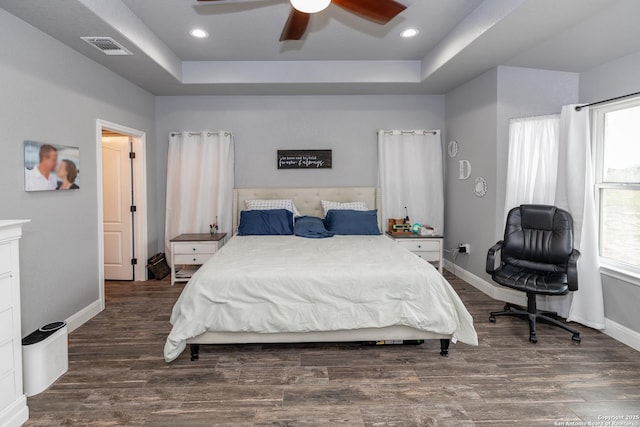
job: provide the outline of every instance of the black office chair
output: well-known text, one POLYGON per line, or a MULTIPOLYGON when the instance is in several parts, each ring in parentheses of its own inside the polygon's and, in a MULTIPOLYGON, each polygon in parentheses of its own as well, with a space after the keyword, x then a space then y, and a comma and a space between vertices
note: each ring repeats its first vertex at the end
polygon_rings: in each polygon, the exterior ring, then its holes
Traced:
POLYGON ((572 341, 580 343, 580 333, 556 319, 557 313, 536 310, 536 295, 565 295, 570 291, 578 290, 577 263, 581 253, 573 247, 573 226, 571 214, 554 206, 538 205, 522 205, 513 209, 509 212, 503 241, 499 242, 488 250, 486 270, 498 284, 525 292, 527 296, 527 309, 508 303, 501 312, 490 312, 489 321, 496 322, 496 316, 513 316, 528 317, 530 333, 529 341, 533 343, 537 343, 536 328, 536 320, 552 324, 572 333, 572 341), (499 267, 495 268, 495 255, 501 249, 501 262, 499 267))

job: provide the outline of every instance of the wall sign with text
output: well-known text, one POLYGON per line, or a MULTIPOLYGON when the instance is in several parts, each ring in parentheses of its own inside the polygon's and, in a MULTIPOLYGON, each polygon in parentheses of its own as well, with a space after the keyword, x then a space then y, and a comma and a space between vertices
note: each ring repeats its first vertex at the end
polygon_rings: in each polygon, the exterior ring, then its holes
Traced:
POLYGON ((277 165, 278 169, 328 169, 332 168, 332 150, 277 150, 277 165))

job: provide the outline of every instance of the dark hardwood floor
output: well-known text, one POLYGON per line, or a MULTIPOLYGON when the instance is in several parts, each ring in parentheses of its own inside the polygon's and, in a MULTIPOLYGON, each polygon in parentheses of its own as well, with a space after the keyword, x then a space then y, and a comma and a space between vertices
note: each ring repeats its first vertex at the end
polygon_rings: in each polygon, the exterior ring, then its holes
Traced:
MULTIPOLYGON (((168 282, 107 283, 107 309, 70 335, 70 370, 47 391, 28 399, 31 416, 28 426, 302 426, 321 425, 372 426, 517 426, 602 425, 602 416, 640 416, 640 353, 598 332, 581 327, 582 345, 573 344, 569 333, 540 324, 538 345, 529 344, 527 322, 513 318, 499 318, 496 324, 488 323, 488 311, 500 309, 503 304, 487 297, 464 282, 447 275, 475 319, 480 346, 452 345, 449 359, 440 357, 438 340, 418 346, 365 347, 355 344, 333 344, 202 346, 199 362, 190 362, 187 352, 169 365, 162 358, 164 342, 170 328, 168 315, 183 285, 169 286, 168 282)), ((640 426, 640 420, 611 425, 640 426)))

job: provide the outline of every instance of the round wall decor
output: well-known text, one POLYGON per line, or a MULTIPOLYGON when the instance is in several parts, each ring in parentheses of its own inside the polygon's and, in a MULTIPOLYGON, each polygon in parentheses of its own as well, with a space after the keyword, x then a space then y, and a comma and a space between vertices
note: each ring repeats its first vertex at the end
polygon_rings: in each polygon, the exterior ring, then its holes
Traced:
POLYGON ((449 157, 454 158, 458 153, 458 149, 459 149, 457 141, 453 140, 451 140, 448 144, 448 153, 449 157))
POLYGON ((479 177, 475 179, 474 186, 474 191, 475 195, 479 197, 483 197, 487 193, 488 185, 486 179, 483 177, 479 177))

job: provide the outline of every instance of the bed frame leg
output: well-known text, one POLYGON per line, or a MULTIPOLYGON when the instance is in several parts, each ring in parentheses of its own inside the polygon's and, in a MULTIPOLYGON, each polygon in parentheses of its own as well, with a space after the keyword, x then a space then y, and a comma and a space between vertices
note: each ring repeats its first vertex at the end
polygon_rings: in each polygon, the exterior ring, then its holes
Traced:
POLYGON ((192 361, 197 361, 199 358, 199 349, 200 345, 198 344, 190 344, 191 360, 192 361))
POLYGON ((450 340, 448 339, 440 339, 441 348, 440 355, 443 357, 448 357, 449 352, 448 351, 450 343, 450 340))

